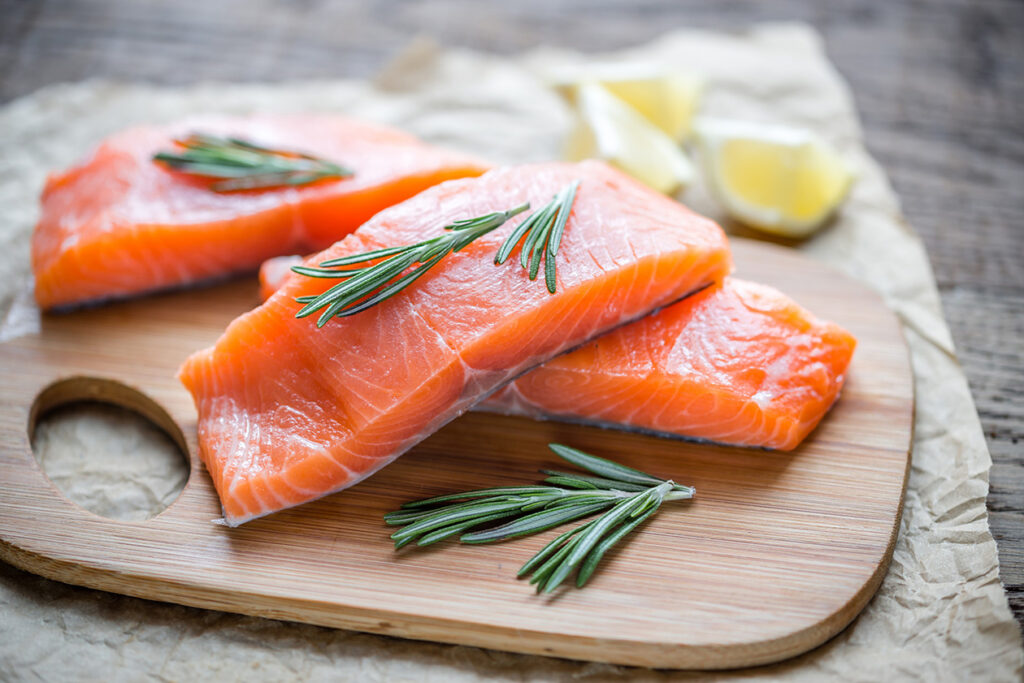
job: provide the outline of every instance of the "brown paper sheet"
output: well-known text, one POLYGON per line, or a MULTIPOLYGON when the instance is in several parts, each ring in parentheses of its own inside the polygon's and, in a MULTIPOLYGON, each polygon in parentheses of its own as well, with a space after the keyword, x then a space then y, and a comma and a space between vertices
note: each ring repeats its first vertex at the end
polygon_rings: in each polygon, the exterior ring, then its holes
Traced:
MULTIPOLYGON (((998 578, 998 560, 985 509, 990 459, 966 381, 957 363, 926 254, 902 215, 882 169, 866 153, 850 92, 826 58, 816 33, 800 25, 765 25, 743 33, 679 32, 615 58, 666 65, 701 75, 708 81, 701 113, 808 126, 838 145, 860 177, 835 223, 799 248, 875 286, 904 322, 916 373, 917 413, 912 469, 902 524, 891 567, 878 594, 853 625, 823 647, 784 664, 744 671, 709 674, 639 670, 395 639, 160 604, 62 585, 0 565, 0 680, 265 680, 450 681, 739 679, 888 681, 901 680, 1021 680, 1022 643, 998 578)), ((543 50, 516 60, 440 50, 420 40, 380 75, 375 84, 347 81, 258 86, 204 85, 186 89, 162 89, 97 82, 48 88, 5 107, 0 114, 0 205, 5 207, 0 236, 0 338, 30 330, 38 319, 28 294, 28 243, 46 170, 68 166, 105 135, 132 123, 163 121, 198 112, 335 111, 401 126, 431 141, 471 151, 503 163, 556 158, 571 117, 559 98, 543 86, 536 74, 585 59, 579 55, 543 50)), ((73 500, 110 516, 132 517, 167 504, 186 471, 145 423, 119 412, 97 410, 51 422, 36 438, 45 467, 73 500), (135 452, 133 470, 103 462, 104 453, 135 452)), ((682 196, 694 208, 720 218, 716 208, 698 185, 682 196)))

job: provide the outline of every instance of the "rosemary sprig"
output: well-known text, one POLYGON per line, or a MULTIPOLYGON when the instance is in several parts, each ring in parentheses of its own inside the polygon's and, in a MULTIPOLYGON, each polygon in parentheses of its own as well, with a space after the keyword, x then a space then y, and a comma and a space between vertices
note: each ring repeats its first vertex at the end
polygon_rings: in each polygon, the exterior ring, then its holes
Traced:
POLYGON ((444 234, 415 244, 384 248, 322 262, 319 267, 293 266, 294 272, 311 277, 344 280, 319 295, 298 297, 296 301, 304 305, 295 316, 301 318, 323 310, 316 324, 321 327, 332 318, 350 316, 365 310, 401 291, 423 275, 447 255, 460 250, 475 240, 499 227, 512 217, 528 209, 529 203, 505 211, 495 212, 471 219, 460 220, 446 226, 444 234), (357 264, 370 264, 355 268, 335 269, 341 266, 352 266, 357 264))
POLYGON ((225 179, 210 184, 210 190, 222 192, 309 184, 323 179, 348 177, 353 174, 351 170, 332 162, 300 152, 267 148, 241 139, 197 133, 174 142, 184 149, 180 151, 162 151, 154 155, 153 159, 181 172, 204 177, 225 179))
POLYGON ((545 267, 545 280, 548 291, 553 294, 556 292, 556 266, 555 259, 580 181, 576 180, 556 194, 550 202, 527 218, 512 232, 499 249, 495 258, 495 265, 501 265, 508 259, 516 245, 523 240, 520 256, 520 263, 523 268, 528 270, 530 281, 535 280, 538 274, 542 255, 545 267))
MULTIPOLYGON (((294 266, 293 272, 310 277, 343 280, 321 294, 295 298, 303 306, 295 316, 301 318, 322 311, 316 323, 319 328, 335 317, 347 317, 366 310, 406 288, 449 254, 460 250, 475 240, 499 227, 512 217, 530 208, 529 202, 512 209, 487 214, 476 218, 460 220, 444 227, 446 233, 415 244, 385 248, 321 262, 318 267, 294 266), (357 268, 336 268, 367 263, 357 268)), ((554 294, 556 285, 555 259, 579 183, 578 179, 564 188, 544 207, 526 218, 503 243, 494 260, 498 266, 506 261, 514 248, 525 237, 520 260, 532 280, 536 279, 542 255, 545 263, 545 277, 549 291, 554 294)))
POLYGON ((577 587, 584 587, 606 552, 656 512, 662 502, 692 498, 696 490, 560 444, 548 444, 557 455, 596 476, 545 470, 547 485, 498 487, 436 497, 404 504, 400 509, 385 515, 386 524, 403 527, 391 535, 397 549, 413 542, 425 546, 455 536, 463 543, 484 544, 542 532, 559 525, 604 511, 602 515, 556 537, 524 564, 517 574, 518 579, 528 576, 539 592, 551 592, 575 571, 577 587), (499 525, 479 530, 473 528, 508 519, 499 525))

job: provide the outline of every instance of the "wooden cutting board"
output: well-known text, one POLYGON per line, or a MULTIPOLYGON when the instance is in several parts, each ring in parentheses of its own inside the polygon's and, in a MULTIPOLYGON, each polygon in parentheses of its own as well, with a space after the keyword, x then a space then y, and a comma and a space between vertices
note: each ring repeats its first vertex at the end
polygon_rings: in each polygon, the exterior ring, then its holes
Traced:
POLYGON ((909 462, 913 412, 912 379, 907 350, 896 318, 868 288, 796 253, 767 244, 734 239, 737 275, 775 285, 814 311, 849 328, 860 340, 843 396, 813 435, 796 451, 788 454, 700 444, 580 426, 471 413, 455 421, 372 478, 340 494, 231 529, 211 522, 220 515, 215 491, 198 457, 195 412, 190 397, 173 375, 188 353, 212 343, 232 317, 257 303, 255 283, 247 278, 212 289, 188 291, 64 315, 43 316, 41 333, 0 344, 0 558, 26 570, 61 581, 155 600, 384 634, 588 660, 657 667, 727 668, 777 661, 816 647, 843 629, 869 601, 885 574, 897 532, 909 462), (537 481, 537 468, 559 464, 544 445, 561 442, 697 487, 694 502, 666 505, 638 535, 609 556, 586 590, 567 589, 545 598, 514 578, 517 568, 557 532, 483 548, 448 544, 394 553, 381 515, 408 499, 480 487, 537 481), (66 500, 40 469, 31 451, 30 438, 37 417, 57 405, 80 400, 104 401, 132 408, 160 425, 188 453, 192 473, 180 498, 161 514, 145 522, 116 521, 97 516, 66 500))

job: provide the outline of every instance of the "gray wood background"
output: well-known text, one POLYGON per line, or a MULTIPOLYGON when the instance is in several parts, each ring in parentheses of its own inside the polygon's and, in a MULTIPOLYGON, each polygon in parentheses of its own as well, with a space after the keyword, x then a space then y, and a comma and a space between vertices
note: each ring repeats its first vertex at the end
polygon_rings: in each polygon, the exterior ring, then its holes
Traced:
POLYGON ((887 169, 903 202, 908 220, 924 239, 933 264, 944 307, 977 405, 994 462, 988 503, 992 530, 999 544, 1003 580, 1019 623, 1024 624, 1024 271, 1024 2, 1009 0, 856 1, 783 0, 769 4, 748 0, 646 0, 615 2, 611 0, 423 0, 363 2, 244 0, 120 0, 86 2, 70 0, 0 0, 0 103, 49 84, 98 77, 181 85, 201 80, 258 81, 371 75, 416 34, 430 35, 443 43, 511 54, 543 43, 594 51, 630 46, 677 27, 740 28, 756 21, 796 19, 811 22, 824 34, 829 55, 852 85, 866 131, 868 147, 887 169))

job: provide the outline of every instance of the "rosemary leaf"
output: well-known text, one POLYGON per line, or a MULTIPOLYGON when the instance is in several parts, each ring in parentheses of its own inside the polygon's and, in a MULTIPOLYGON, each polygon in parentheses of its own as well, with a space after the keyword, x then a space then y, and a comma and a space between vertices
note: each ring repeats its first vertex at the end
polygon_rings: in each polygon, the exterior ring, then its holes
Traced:
POLYGON ((540 593, 549 579, 562 565, 571 551, 575 548, 582 534, 577 534, 571 538, 567 539, 547 561, 542 564, 534 571, 529 580, 529 584, 537 586, 536 591, 540 593))
POLYGON ((576 477, 568 476, 550 476, 545 479, 545 483, 564 486, 576 489, 597 489, 598 487, 591 483, 576 477))
POLYGON ((521 487, 500 487, 476 490, 462 493, 447 495, 406 503, 401 506, 402 510, 428 507, 439 503, 463 499, 495 496, 496 495, 532 495, 550 493, 557 488, 546 486, 523 486, 521 487))
POLYGON ((501 265, 506 261, 515 247, 522 238, 531 228, 536 221, 538 214, 534 213, 519 224, 501 246, 495 256, 495 265, 501 265))
POLYGON ((510 511, 500 512, 484 516, 460 523, 440 528, 419 538, 417 545, 422 546, 429 545, 445 539, 459 534, 468 529, 478 525, 515 515, 516 511, 512 510, 510 511))
POLYGON ((548 290, 553 294, 556 290, 556 266, 553 252, 549 252, 550 255, 545 257, 545 283, 548 290))
POLYGON ((406 251, 409 247, 403 246, 384 248, 358 254, 324 261, 320 265, 325 268, 366 262, 406 251))
POLYGON ((637 517, 622 524, 599 543, 586 557, 579 569, 576 580, 576 586, 581 589, 589 579, 608 550, 640 525, 656 512, 660 503, 660 501, 637 517))
POLYGON ((520 568, 517 574, 517 578, 521 578, 529 574, 543 562, 547 558, 572 537, 582 532, 594 524, 597 520, 592 521, 563 533, 558 536, 546 545, 520 568))
POLYGON ((544 243, 544 238, 557 209, 555 205, 557 198, 538 212, 538 217, 527 236, 521 248, 520 263, 523 268, 527 269, 538 246, 544 243))
POLYGON ((544 481, 550 481, 550 477, 571 478, 588 484, 596 488, 637 492, 645 490, 650 487, 642 485, 610 479, 585 475, 575 474, 551 470, 541 470, 541 473, 551 476, 544 481))
POLYGON ((446 511, 424 518, 405 527, 391 535, 392 540, 398 541, 410 538, 414 538, 422 534, 449 524, 458 523, 478 517, 513 510, 518 510, 523 502, 519 500, 504 500, 490 503, 485 502, 454 511, 446 511))
POLYGON ((565 227, 567 223, 572 205, 575 200, 576 193, 581 182, 577 180, 571 184, 567 190, 562 191, 566 193, 561 206, 565 207, 559 214, 552 230, 549 242, 549 250, 552 256, 556 256, 558 252, 565 227))
POLYGON ((610 506, 610 501, 600 501, 586 504, 567 505, 551 510, 545 510, 528 515, 517 520, 493 529, 463 535, 459 540, 464 543, 477 544, 489 543, 507 540, 519 536, 528 535, 541 532, 567 522, 589 515, 610 506))
POLYGON ((605 459, 559 444, 549 444, 549 448, 564 459, 601 477, 622 482, 651 486, 655 486, 664 482, 664 480, 605 459))
POLYGON ((522 506, 518 509, 525 510, 543 506, 564 496, 564 492, 560 489, 545 487, 545 492, 529 494, 507 494, 473 498, 460 502, 452 502, 441 507, 425 508, 402 508, 385 515, 385 522, 389 524, 406 524, 428 518, 433 518, 476 506, 489 502, 516 501, 522 506))

